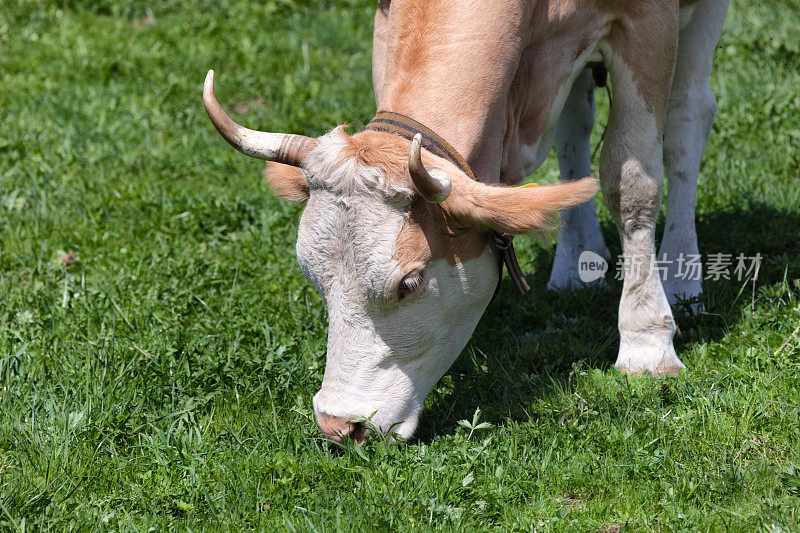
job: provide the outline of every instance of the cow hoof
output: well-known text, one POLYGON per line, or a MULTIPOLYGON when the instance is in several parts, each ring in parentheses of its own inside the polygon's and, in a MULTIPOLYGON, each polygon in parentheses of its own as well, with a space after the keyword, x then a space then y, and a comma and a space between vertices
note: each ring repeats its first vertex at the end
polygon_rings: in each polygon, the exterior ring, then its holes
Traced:
POLYGON ((651 370, 636 370, 625 368, 617 367, 622 373, 634 376, 650 375, 656 377, 661 377, 666 376, 677 377, 680 373, 680 372, 686 368, 682 362, 678 361, 679 365, 661 366, 651 370))
POLYGON ((686 367, 677 356, 671 341, 654 342, 642 343, 622 342, 615 367, 624 373, 634 375, 648 374, 654 376, 676 376, 686 367))

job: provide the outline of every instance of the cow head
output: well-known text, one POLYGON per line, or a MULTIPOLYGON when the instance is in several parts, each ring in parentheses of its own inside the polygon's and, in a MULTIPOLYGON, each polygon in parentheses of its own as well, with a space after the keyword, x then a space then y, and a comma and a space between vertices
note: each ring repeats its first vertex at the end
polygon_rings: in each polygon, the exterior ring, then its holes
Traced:
POLYGON ((293 135, 259 132, 240 127, 225 114, 213 95, 213 71, 205 78, 204 103, 213 123, 228 142, 247 155, 269 160, 267 172, 272 188, 280 197, 306 203, 299 225, 296 249, 301 271, 325 299, 329 320, 326 366, 322 386, 312 401, 319 426, 326 437, 339 441, 345 436, 361 441, 365 435, 364 425, 348 421, 371 416, 372 425, 407 438, 414 432, 425 397, 463 349, 492 296, 498 280, 498 259, 490 241, 490 230, 523 234, 547 227, 556 212, 592 198, 597 187, 594 179, 534 188, 496 187, 473 181, 451 163, 421 149, 419 136, 411 142, 385 132, 365 131, 349 137, 340 127, 317 139, 293 135))

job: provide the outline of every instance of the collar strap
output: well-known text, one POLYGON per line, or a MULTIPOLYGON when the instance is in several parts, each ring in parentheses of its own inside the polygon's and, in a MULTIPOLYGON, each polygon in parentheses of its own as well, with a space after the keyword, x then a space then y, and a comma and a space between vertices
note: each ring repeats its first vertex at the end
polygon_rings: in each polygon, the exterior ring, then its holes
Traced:
POLYGON ((421 146, 435 155, 449 161, 455 165, 473 180, 478 181, 469 165, 460 153, 435 132, 416 120, 401 114, 387 111, 379 111, 369 124, 364 129, 378 131, 397 135, 411 141, 417 132, 423 134, 421 146))
MULTIPOLYGON (((422 147, 435 155, 451 162, 473 180, 478 181, 470 166, 459 152, 432 130, 421 123, 405 115, 388 111, 378 111, 375 117, 365 128, 365 130, 378 131, 396 135, 410 141, 418 133, 422 133, 422 147)), ((520 294, 524 294, 530 289, 519 266, 513 246, 513 235, 492 230, 493 241, 500 253, 502 260, 499 266, 502 279, 502 266, 505 264, 514 285, 520 294)), ((499 281, 495 294, 499 288, 499 281)))

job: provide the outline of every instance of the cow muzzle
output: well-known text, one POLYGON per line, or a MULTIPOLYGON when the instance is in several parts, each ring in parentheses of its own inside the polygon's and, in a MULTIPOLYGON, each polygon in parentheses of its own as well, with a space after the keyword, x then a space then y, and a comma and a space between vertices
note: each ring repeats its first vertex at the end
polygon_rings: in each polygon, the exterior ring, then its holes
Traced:
POLYGON ((363 444, 369 431, 367 427, 361 422, 354 422, 349 418, 332 416, 322 412, 317 412, 316 415, 317 424, 324 437, 328 439, 341 444, 347 438, 360 444, 363 444))
MULTIPOLYGON (((362 444, 372 432, 383 433, 389 441, 404 441, 412 435, 417 426, 424 399, 410 398, 405 399, 395 396, 388 401, 355 397, 345 398, 331 390, 323 388, 315 396, 313 402, 314 412, 317 424, 324 437, 341 444, 347 439, 362 444)), ((390 398, 393 393, 380 389, 376 393, 390 398)))

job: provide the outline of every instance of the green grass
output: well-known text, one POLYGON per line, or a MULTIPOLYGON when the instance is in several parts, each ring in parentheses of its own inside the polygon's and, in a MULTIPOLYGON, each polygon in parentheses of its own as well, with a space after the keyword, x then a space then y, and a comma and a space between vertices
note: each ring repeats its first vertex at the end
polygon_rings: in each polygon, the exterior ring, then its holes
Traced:
MULTIPOLYGON (((297 530, 548 530, 800 530, 800 299, 800 48, 797 43, 798 0, 733 1, 712 81, 720 108, 703 168, 698 203, 698 226, 702 251, 766 256, 758 283, 707 282, 707 314, 681 319, 680 355, 690 369, 678 379, 628 378, 615 371, 617 283, 571 295, 544 291, 553 251, 522 242, 519 255, 535 289, 520 299, 507 280, 459 360, 429 396, 418 437, 403 446, 388 445, 379 439, 340 451, 318 437, 311 406, 324 367, 326 316, 319 297, 300 275, 293 249, 300 207, 275 200, 262 182, 262 164, 239 155, 222 141, 207 120, 199 98, 206 69, 217 70, 217 95, 242 123, 263 129, 319 135, 342 121, 360 128, 374 112, 369 72, 373 2, 350 0, 333 8, 287 0, 246 3, 194 0, 161 2, 64 0, 3 0, 0 11, 0 530, 290 529, 297 530), (492 427, 465 428, 477 408, 492 427), (58 260, 69 251, 77 257, 69 267, 58 260)), ((605 207, 599 209, 612 252, 620 250, 605 207)), ((554 179, 558 174, 552 157, 534 179, 554 179)), ((594 139, 603 130, 605 102, 598 91, 601 111, 594 139)))

